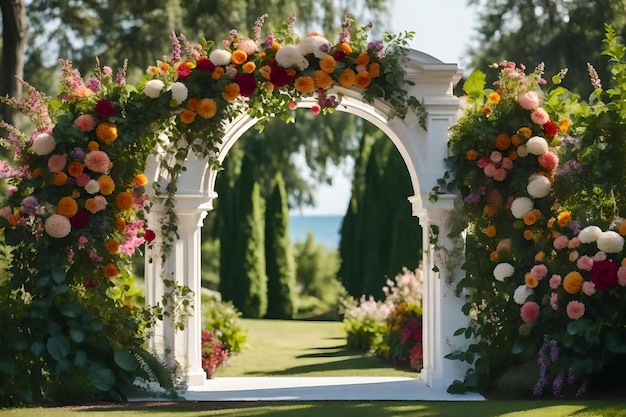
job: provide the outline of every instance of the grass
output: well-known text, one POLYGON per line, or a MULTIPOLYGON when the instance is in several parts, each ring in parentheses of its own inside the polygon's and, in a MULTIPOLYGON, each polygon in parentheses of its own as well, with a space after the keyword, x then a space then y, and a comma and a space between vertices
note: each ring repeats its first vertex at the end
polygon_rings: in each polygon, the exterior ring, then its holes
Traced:
POLYGON ((244 351, 231 357, 225 367, 218 369, 216 377, 269 376, 300 376, 313 377, 336 376, 401 376, 418 377, 417 373, 395 368, 385 361, 372 355, 366 355, 346 349, 345 344, 346 339, 340 322, 314 322, 244 319, 243 324, 249 331, 247 347, 244 351))
MULTIPOLYGON (((401 401, 328 401, 306 402, 194 402, 190 401, 114 404, 95 404, 86 406, 8 409, 0 411, 0 417, 116 417, 120 416, 145 417, 317 417, 535 417, 626 417, 626 396, 625 399, 573 401, 495 401, 473 402, 401 401)), ((244 320, 244 325, 250 330, 248 349, 231 359, 229 365, 219 371, 217 377, 228 376, 416 376, 415 373, 395 369, 377 358, 367 355, 358 355, 345 349, 345 339, 341 329, 341 322, 309 322, 254 320, 244 320)))

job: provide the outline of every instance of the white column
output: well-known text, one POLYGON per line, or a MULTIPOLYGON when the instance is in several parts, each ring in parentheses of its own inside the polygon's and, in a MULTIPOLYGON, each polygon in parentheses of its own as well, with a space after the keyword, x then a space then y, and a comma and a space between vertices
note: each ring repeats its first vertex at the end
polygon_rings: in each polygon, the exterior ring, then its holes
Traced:
POLYGON ((462 380, 468 367, 459 361, 444 359, 447 354, 467 346, 467 340, 462 336, 453 336, 454 332, 468 324, 468 319, 462 312, 462 307, 465 301, 462 297, 457 297, 455 292, 456 286, 462 275, 460 268, 463 252, 457 243, 448 237, 448 221, 451 211, 451 200, 455 196, 442 197, 443 201, 414 213, 418 215, 423 229, 423 243, 424 247, 423 264, 424 287, 423 292, 423 341, 424 365, 419 377, 429 386, 435 388, 446 388, 456 379, 462 380), (438 228, 439 232, 435 239, 432 233, 433 227, 438 228), (455 260, 449 257, 460 257, 455 260))

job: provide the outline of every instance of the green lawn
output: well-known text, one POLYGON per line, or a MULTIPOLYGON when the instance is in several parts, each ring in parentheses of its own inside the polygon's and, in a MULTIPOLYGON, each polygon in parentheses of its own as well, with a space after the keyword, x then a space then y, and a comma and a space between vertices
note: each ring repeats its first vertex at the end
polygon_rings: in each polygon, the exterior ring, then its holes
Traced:
POLYGON ((216 377, 265 376, 305 376, 309 377, 338 376, 403 376, 418 377, 417 373, 393 368, 388 362, 371 355, 365 355, 345 349, 346 339, 340 322, 314 322, 271 320, 256 320, 244 319, 243 324, 250 331, 246 350, 232 357, 224 368, 218 369, 216 377))
MULTIPOLYGON (((254 417, 417 417, 626 417, 626 397, 622 400, 590 401, 502 401, 464 402, 408 401, 380 401, 374 402, 346 401, 292 402, 170 402, 114 404, 98 404, 84 407, 30 408, 0 410, 0 417, 112 417, 123 416, 146 417, 254 417)), ((243 320, 249 331, 248 349, 231 359, 229 365, 218 372, 217 378, 227 376, 415 376, 417 374, 395 369, 377 358, 367 355, 359 355, 345 350, 345 340, 341 328, 341 323, 256 320, 243 320)))

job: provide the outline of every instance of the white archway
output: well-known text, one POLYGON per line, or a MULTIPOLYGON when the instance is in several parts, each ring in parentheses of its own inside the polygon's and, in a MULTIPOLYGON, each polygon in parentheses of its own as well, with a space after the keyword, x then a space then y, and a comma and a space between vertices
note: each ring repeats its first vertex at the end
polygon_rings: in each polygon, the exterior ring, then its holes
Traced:
MULTIPOLYGON (((424 297, 423 301, 424 367, 419 376, 431 387, 446 387, 456 379, 462 379, 466 369, 461 362, 444 359, 445 355, 465 344, 465 339, 452 335, 458 328, 467 326, 467 320, 461 311, 462 301, 454 292, 455 283, 460 275, 458 270, 447 270, 441 263, 447 250, 453 250, 453 243, 447 237, 447 220, 453 206, 454 195, 441 195, 437 202, 430 202, 428 198, 430 191, 445 172, 444 160, 447 155, 447 137, 449 128, 456 120, 459 107, 458 99, 451 93, 462 73, 456 64, 446 64, 429 55, 413 50, 408 57, 407 79, 415 84, 408 89, 408 94, 423 102, 427 113, 426 130, 422 129, 417 116, 410 111, 403 120, 397 117, 389 119, 390 107, 378 100, 372 105, 364 103, 358 90, 337 89, 345 96, 337 109, 362 117, 381 129, 393 142, 403 157, 413 185, 414 195, 408 198, 413 215, 417 217, 423 230, 424 297), (433 225, 439 228, 439 241, 432 242, 428 232, 433 225), (432 271, 436 264, 439 268, 438 272, 432 271)), ((179 183, 176 198, 179 239, 163 264, 159 256, 159 244, 148 254, 145 272, 146 302, 151 305, 158 303, 167 289, 160 278, 162 274, 194 291, 194 304, 199 311, 201 282, 200 265, 200 232, 205 214, 213 208, 212 200, 217 197, 214 188, 217 172, 208 167, 207 160, 189 154, 179 183)), ((170 356, 187 368, 189 386, 204 385, 205 375, 201 365, 201 318, 198 312, 189 318, 184 331, 175 331, 175 324, 168 318, 160 322, 150 343, 153 350, 170 356)), ((256 121, 245 114, 227 125, 218 157, 221 163, 232 146, 256 121)), ((163 182, 156 157, 150 157, 146 173, 151 180, 163 182)), ((151 224, 155 224, 164 212, 157 196, 152 196, 155 204, 149 215, 151 224)), ((310 106, 312 102, 303 101, 302 106, 310 106)))

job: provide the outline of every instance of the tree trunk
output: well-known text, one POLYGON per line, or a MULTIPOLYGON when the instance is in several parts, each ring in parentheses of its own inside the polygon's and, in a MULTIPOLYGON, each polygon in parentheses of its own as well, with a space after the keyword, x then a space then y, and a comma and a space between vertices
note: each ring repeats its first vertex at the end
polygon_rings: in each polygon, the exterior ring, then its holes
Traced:
MULTIPOLYGON (((22 86, 15 78, 23 79, 24 55, 24 49, 26 34, 26 25, 24 0, 0 0, 0 9, 2 13, 3 36, 2 59, 0 66, 0 95, 21 98, 22 86)), ((14 120, 14 110, 8 106, 2 106, 2 116, 5 122, 13 124, 14 120)))

